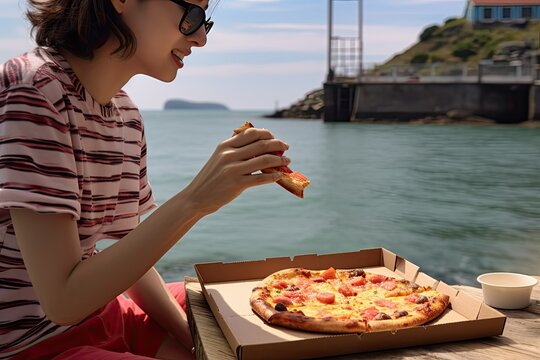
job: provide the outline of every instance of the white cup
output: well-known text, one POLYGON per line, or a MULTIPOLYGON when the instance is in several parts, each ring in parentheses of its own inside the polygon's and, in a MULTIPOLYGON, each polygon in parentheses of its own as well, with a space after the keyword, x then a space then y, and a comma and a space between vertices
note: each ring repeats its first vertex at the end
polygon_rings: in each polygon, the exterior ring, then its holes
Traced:
POLYGON ((490 306, 502 309, 521 309, 527 307, 530 302, 531 294, 533 287, 539 282, 535 278, 527 275, 512 273, 498 272, 500 273, 489 273, 478 276, 477 281, 481 284, 485 303, 490 306))

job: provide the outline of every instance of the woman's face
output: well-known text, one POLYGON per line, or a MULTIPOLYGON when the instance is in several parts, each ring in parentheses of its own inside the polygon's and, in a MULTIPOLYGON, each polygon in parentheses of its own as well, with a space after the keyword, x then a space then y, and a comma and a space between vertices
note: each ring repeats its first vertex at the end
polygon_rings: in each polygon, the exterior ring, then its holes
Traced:
MULTIPOLYGON (((124 6, 121 15, 123 20, 133 32, 137 42, 136 53, 128 60, 129 66, 137 74, 144 74, 166 82, 174 81, 178 70, 184 66, 184 58, 190 54, 193 47, 201 47, 205 45, 207 40, 204 25, 191 35, 184 35, 179 30, 179 23, 185 11, 183 7, 169 0, 128 0, 120 1, 124 6)), ((208 7, 208 0, 187 0, 191 3, 206 8, 208 7)))

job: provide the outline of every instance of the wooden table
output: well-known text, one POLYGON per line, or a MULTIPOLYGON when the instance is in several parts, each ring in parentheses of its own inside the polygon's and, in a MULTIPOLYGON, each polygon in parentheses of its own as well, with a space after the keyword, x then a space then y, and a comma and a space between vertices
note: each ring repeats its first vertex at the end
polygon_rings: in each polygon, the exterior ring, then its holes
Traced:
MULTIPOLYGON (((336 357, 331 358, 340 360, 363 359, 484 359, 492 360, 497 359, 540 359, 540 281, 533 290, 531 305, 524 310, 499 310, 507 316, 507 320, 503 335, 494 337, 458 342, 365 353, 336 357)), ((188 312, 198 360, 232 360, 236 358, 218 325, 202 293, 196 278, 186 278, 187 298, 189 303, 188 312)), ((466 286, 453 286, 458 289, 465 291, 482 299, 482 289, 466 286)), ((535 277, 540 280, 540 276, 535 277)))

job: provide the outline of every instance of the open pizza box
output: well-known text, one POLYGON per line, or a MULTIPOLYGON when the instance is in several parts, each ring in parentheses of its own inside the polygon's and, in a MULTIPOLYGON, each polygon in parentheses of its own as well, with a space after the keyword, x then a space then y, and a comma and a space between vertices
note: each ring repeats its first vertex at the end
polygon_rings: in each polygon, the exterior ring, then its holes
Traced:
POLYGON ((303 255, 292 258, 287 257, 271 258, 265 260, 231 263, 208 263, 195 265, 195 269, 205 297, 230 346, 238 359, 302 359, 331 356, 446 342, 500 335, 503 333, 506 317, 469 294, 460 291, 419 271, 419 267, 399 256, 383 248, 376 248, 347 253, 319 255, 303 255), (293 267, 300 267, 309 269, 346 268, 362 268, 367 271, 384 275, 404 278, 423 286, 428 285, 450 297, 450 306, 440 317, 429 323, 422 326, 397 330, 355 334, 327 334, 303 332, 266 324, 263 320, 252 311, 249 300, 253 288, 266 276, 276 271, 293 267))

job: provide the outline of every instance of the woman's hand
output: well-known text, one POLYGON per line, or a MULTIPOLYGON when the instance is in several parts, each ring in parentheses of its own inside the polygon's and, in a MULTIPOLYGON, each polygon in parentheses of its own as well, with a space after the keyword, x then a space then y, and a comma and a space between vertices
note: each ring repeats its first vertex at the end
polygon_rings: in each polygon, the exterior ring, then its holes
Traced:
POLYGON ((288 150, 288 145, 282 141, 274 138, 272 134, 266 129, 251 128, 220 143, 211 157, 196 177, 186 189, 196 208, 205 215, 214 212, 234 199, 246 189, 251 187, 275 182, 282 177, 282 173, 273 173, 267 174, 255 173, 263 169, 287 165, 291 162, 289 158, 271 154, 277 152, 282 152, 288 150))

